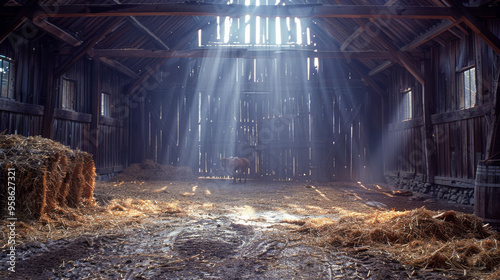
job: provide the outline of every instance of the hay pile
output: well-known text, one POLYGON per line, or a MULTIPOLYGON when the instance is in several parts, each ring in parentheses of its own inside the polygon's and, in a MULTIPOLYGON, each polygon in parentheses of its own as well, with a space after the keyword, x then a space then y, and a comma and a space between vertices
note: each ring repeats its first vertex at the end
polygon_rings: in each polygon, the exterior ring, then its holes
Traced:
POLYGON ((192 170, 188 167, 184 166, 180 167, 176 167, 171 165, 161 165, 156 163, 152 160, 147 159, 143 163, 135 164, 131 165, 120 174, 114 177, 113 180, 117 182, 122 181, 151 181, 168 180, 189 181, 193 181, 197 179, 193 174, 192 170))
MULTIPOLYGON (((46 214, 66 206, 77 207, 83 202, 92 203, 95 178, 95 167, 91 154, 77 150, 73 150, 55 141, 38 136, 28 137, 17 135, 8 135, 0 134, 0 172, 1 182, 7 182, 7 177, 15 177, 15 215, 19 217, 40 219, 46 214), (15 174, 9 173, 9 169, 15 170, 15 174)), ((0 200, 1 211, 5 211, 5 205, 8 200, 7 195, 8 184, 2 183, 0 187, 0 200)))
POLYGON ((311 234, 315 237, 314 240, 323 246, 344 246, 348 248, 369 248, 386 252, 392 255, 402 263, 410 266, 422 268, 438 268, 468 270, 487 270, 500 269, 500 235, 488 227, 483 227, 482 221, 477 216, 452 211, 442 212, 431 211, 424 208, 420 208, 410 211, 399 212, 395 211, 377 212, 370 214, 357 214, 345 215, 337 221, 330 220, 329 222, 312 220, 294 221, 289 222, 300 226, 298 232, 311 234))

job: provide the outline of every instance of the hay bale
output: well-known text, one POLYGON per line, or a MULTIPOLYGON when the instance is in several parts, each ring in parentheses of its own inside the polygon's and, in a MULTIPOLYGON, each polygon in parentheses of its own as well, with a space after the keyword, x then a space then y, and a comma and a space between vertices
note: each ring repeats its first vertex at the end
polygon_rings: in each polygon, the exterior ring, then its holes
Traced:
POLYGON ((113 180, 117 182, 122 181, 167 181, 171 180, 184 181, 194 181, 197 179, 190 168, 186 166, 177 167, 170 165, 163 165, 156 163, 153 160, 147 159, 142 163, 134 164, 131 165, 120 174, 114 177, 113 180))
MULTIPOLYGON (((12 167, 15 171, 16 197, 16 215, 20 218, 30 218, 41 219, 45 214, 69 205, 76 207, 84 200, 92 201, 93 191, 95 180, 95 168, 91 155, 85 152, 71 149, 55 141, 37 136, 27 137, 19 135, 10 135, 0 134, 0 180, 8 177, 8 169, 12 167)), ((7 185, 3 183, 0 187, 0 211, 6 211, 2 204, 6 202, 7 185)))

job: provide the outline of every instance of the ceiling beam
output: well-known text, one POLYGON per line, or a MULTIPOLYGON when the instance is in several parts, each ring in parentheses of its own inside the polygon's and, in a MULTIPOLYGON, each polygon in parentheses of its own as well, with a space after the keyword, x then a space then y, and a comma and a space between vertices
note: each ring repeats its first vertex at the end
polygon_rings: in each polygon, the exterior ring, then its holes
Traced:
POLYGON ((118 18, 114 18, 108 21, 105 27, 93 37, 87 40, 73 52, 72 56, 63 61, 60 66, 55 73, 55 78, 59 77, 65 72, 77 61, 91 49, 108 34, 114 30, 114 29, 120 25, 124 18, 119 16, 118 18))
MULTIPOLYGON (((431 40, 442 33, 459 24, 462 21, 454 21, 444 20, 442 21, 426 31, 426 32, 418 36, 411 42, 401 48, 400 51, 409 51, 431 40)), ((372 76, 386 69, 395 63, 392 61, 386 61, 381 64, 373 69, 367 74, 370 76, 372 76)))
POLYGON ((164 43, 162 39, 161 39, 157 36, 148 28, 140 22, 137 18, 133 16, 130 16, 126 18, 135 26, 140 30, 145 33, 163 47, 164 49, 169 50, 169 49, 168 45, 164 43))
MULTIPOLYGON (((127 21, 128 20, 141 31, 145 33, 152 38, 158 43, 165 49, 168 50, 169 48, 165 43, 148 28, 143 24, 135 17, 134 16, 131 16, 127 17, 127 21)), ((123 4, 119 1, 121 0, 114 0, 115 3, 120 5, 123 4)))
MULTIPOLYGON (((351 34, 341 46, 340 49, 341 51, 345 51, 345 50, 349 45, 352 42, 360 35, 364 32, 364 28, 363 27, 359 27, 356 31, 351 34)), ((398 0, 389 0, 383 5, 386 6, 391 6, 395 4, 398 0)), ((374 21, 376 20, 375 18, 371 18, 370 21, 374 21)))
MULTIPOLYGON (((424 76, 420 70, 415 64, 412 60, 410 56, 407 52, 400 51, 391 41, 386 35, 381 32, 376 36, 371 37, 371 39, 378 43, 389 51, 393 55, 397 58, 398 63, 402 65, 405 69, 411 73, 417 81, 423 85, 425 84, 424 76)), ((360 19, 354 19, 361 27, 366 27, 367 23, 360 19)))
POLYGON ((135 57, 139 58, 150 57, 210 57, 233 58, 252 58, 261 57, 265 58, 272 57, 283 57, 283 55, 310 57, 315 57, 329 59, 350 59, 354 58, 361 59, 390 59, 394 57, 390 52, 370 51, 345 52, 331 51, 319 51, 297 50, 281 50, 277 51, 269 50, 261 50, 257 51, 235 48, 229 48, 226 50, 209 50, 202 49, 194 50, 156 50, 134 49, 94 49, 92 52, 92 56, 97 58, 102 57, 135 57))
MULTIPOLYGON (((248 15, 267 17, 294 17, 307 18, 311 17, 360 18, 395 18, 418 19, 450 19, 456 11, 450 7, 442 7, 380 6, 346 5, 325 6, 316 4, 308 4, 265 6, 256 6, 216 4, 106 4, 104 5, 60 5, 56 6, 48 5, 36 12, 38 17, 99 17, 122 16, 222 16, 241 17, 248 15)), ((475 16, 497 17, 498 8, 469 8, 475 16)), ((20 11, 19 7, 3 7, 0 16, 15 16, 20 11)))
POLYGON ((74 37, 70 34, 60 28, 49 22, 45 19, 41 18, 37 18, 32 21, 32 23, 44 31, 65 42, 75 47, 79 46, 83 43, 82 42, 74 37))
MULTIPOLYGON (((147 80, 159 69, 168 61, 169 57, 163 57, 158 59, 156 64, 153 65, 153 67, 149 67, 143 74, 133 81, 130 87, 126 96, 132 96, 136 91, 140 89, 147 80)), ((179 39, 175 44, 174 48, 180 48, 187 44, 193 37, 192 31, 187 31, 180 34, 179 39)), ((206 25, 201 21, 193 26, 193 30, 197 30, 206 25)))

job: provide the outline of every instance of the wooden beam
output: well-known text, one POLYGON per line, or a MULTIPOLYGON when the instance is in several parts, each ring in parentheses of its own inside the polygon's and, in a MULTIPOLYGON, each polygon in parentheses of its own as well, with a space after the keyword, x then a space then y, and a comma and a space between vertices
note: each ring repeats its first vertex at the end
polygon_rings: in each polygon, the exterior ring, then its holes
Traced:
POLYGON ((134 49, 94 49, 92 52, 92 56, 97 58, 104 57, 136 57, 140 58, 147 57, 210 57, 233 58, 276 57, 282 57, 287 55, 294 56, 312 57, 336 59, 348 59, 354 57, 358 59, 389 59, 394 57, 390 52, 368 51, 346 52, 325 51, 293 50, 279 50, 281 51, 270 50, 252 51, 252 50, 228 48, 227 50, 211 50, 207 49, 189 50, 156 50, 134 49))
MULTIPOLYGON (((324 17, 343 18, 392 18, 427 19, 448 19, 452 17, 455 11, 448 7, 397 6, 393 7, 382 6, 344 5, 328 5, 308 4, 264 6, 253 6, 217 4, 153 4, 106 4, 102 5, 62 5, 56 6, 48 5, 36 13, 38 17, 96 17, 131 16, 220 16, 242 17, 248 15, 266 17, 278 17, 320 18, 324 17)), ((485 16, 496 17, 498 9, 491 10, 487 9, 475 8, 475 12, 479 16, 485 16)), ((0 16, 11 16, 19 11, 18 7, 4 7, 0 12, 0 16)))
POLYGON ((432 136, 433 132, 432 116, 433 100, 433 96, 435 96, 434 87, 434 75, 431 61, 430 59, 425 61, 424 67, 425 75, 425 80, 424 91, 422 97, 423 111, 424 133, 424 152, 426 159, 426 181, 430 183, 434 183, 435 172, 436 156, 436 144, 432 136))
POLYGON ((493 119, 491 127, 488 131, 487 137, 487 141, 486 152, 487 159, 500 159, 500 69, 497 68, 494 74, 493 72, 494 79, 492 91, 493 97, 493 109, 491 113, 493 119))
POLYGON ((79 46, 83 43, 82 42, 60 28, 49 22, 46 19, 40 18, 33 20, 32 23, 44 31, 63 41, 64 42, 69 44, 75 47, 79 46))
POLYGON ((135 26, 140 30, 147 34, 150 37, 154 39, 157 43, 161 45, 164 49, 169 50, 169 48, 166 43, 164 43, 162 39, 161 39, 157 36, 148 28, 144 25, 138 20, 137 21, 136 17, 131 16, 126 18, 135 26))
POLYGON ((94 37, 89 39, 73 52, 73 55, 64 61, 58 69, 55 74, 55 78, 59 77, 65 72, 77 61, 91 49, 96 44, 103 39, 106 35, 114 30, 122 21, 124 17, 120 17, 110 20, 104 29, 97 33, 94 37))
POLYGON ((460 4, 456 4, 457 9, 461 12, 461 18, 466 24, 470 28, 483 39, 484 42, 493 49, 493 51, 500 55, 500 39, 492 32, 488 29, 486 25, 482 22, 475 16, 466 8, 460 4))
MULTIPOLYGON (((341 45, 340 50, 343 51, 347 48, 352 41, 353 41, 360 35, 364 32, 364 28, 363 27, 359 27, 347 40, 341 45)), ((398 0, 389 0, 383 5, 386 6, 391 6, 395 4, 398 0)), ((375 21, 375 18, 371 18, 370 21, 375 21)))
MULTIPOLYGON (((130 16, 126 18, 135 26, 140 30, 145 33, 152 38, 164 48, 164 49, 169 50, 169 48, 165 43, 148 28, 140 22, 137 18, 133 16, 130 16)), ((118 4, 123 4, 118 0, 114 0, 115 3, 118 4)))
POLYGON ((43 55, 42 60, 45 60, 44 63, 46 74, 46 87, 45 85, 46 97, 44 107, 44 113, 42 123, 42 136, 49 139, 53 139, 53 132, 54 116, 55 110, 57 106, 56 89, 55 83, 57 79, 53 76, 54 72, 54 62, 52 61, 54 56, 52 55, 48 58, 43 55))
POLYGON ((135 79, 139 77, 136 73, 124 65, 119 62, 115 60, 110 59, 105 57, 100 57, 99 60, 112 68, 126 75, 131 78, 135 79))
MULTIPOLYGON (((418 36, 411 42, 401 48, 400 51, 409 51, 429 41, 439 35, 448 30, 454 26, 458 25, 462 21, 454 21, 444 20, 442 21, 426 31, 426 32, 418 36)), ((386 61, 381 64, 373 69, 367 75, 372 76, 386 69, 395 63, 391 61, 386 61)))
POLYGON ((7 111, 22 114, 41 116, 43 116, 44 112, 44 106, 25 103, 10 100, 1 98, 3 99, 0 99, 0 111, 7 111))
MULTIPOLYGON (((420 70, 416 67, 414 62, 412 62, 410 57, 408 54, 397 49, 390 39, 381 32, 376 36, 371 37, 371 39, 377 42, 388 50, 392 54, 397 58, 399 63, 408 71, 414 76, 417 81, 423 85, 425 83, 423 75, 420 70)), ((361 26, 366 26, 366 23, 358 19, 354 20, 361 26)))
POLYGON ((371 70, 368 74, 369 76, 373 76, 379 73, 393 65, 395 63, 392 61, 385 61, 371 70))
MULTIPOLYGON (((157 63, 152 67, 151 67, 146 71, 138 78, 135 80, 129 89, 127 96, 131 96, 165 63, 169 58, 165 57, 157 60, 157 63)), ((178 38, 182 38, 175 43, 174 49, 183 47, 192 39, 193 35, 190 30, 185 32, 178 38)), ((192 30, 197 30, 205 25, 205 23, 200 21, 200 22, 193 26, 192 30)), ((141 104, 143 105, 143 101, 141 104)))
POLYGON ((462 22, 460 21, 456 21, 444 20, 429 29, 424 33, 418 36, 413 40, 409 43, 401 48, 400 50, 403 51, 408 51, 413 49, 431 40, 437 36, 448 30, 453 27, 456 26, 462 22))
POLYGON ((101 112, 100 113, 101 97, 102 86, 101 79, 101 69, 99 60, 93 62, 92 82, 91 105, 91 111, 90 132, 88 136, 91 139, 87 139, 90 143, 90 150, 93 155, 94 160, 97 165, 97 155, 99 147, 99 120, 101 112))
MULTIPOLYGON (((0 44, 14 31, 22 25, 27 19, 31 17, 35 9, 34 7, 38 1, 36 0, 29 0, 25 5, 21 7, 16 7, 18 11, 10 16, 14 18, 4 26, 0 27, 0 44)), ((2 7, 2 11, 10 7, 2 7)))
POLYGON ((366 85, 372 88, 375 92, 376 93, 383 98, 385 97, 385 93, 383 89, 369 76, 362 72, 357 65, 352 65, 350 68, 355 72, 362 78, 366 85))

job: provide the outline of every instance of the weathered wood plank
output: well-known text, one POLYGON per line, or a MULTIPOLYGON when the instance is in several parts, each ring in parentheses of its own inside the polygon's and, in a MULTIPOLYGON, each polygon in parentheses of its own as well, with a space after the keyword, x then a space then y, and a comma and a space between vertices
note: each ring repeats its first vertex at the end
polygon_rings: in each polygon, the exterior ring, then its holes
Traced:
POLYGON ((8 100, 4 99, 0 99, 0 111, 5 111, 18 113, 25 114, 42 116, 44 113, 44 106, 24 103, 8 100))
POLYGON ((83 113, 72 111, 61 109, 56 109, 54 115, 54 117, 59 119, 68 120, 79 122, 90 123, 91 121, 92 115, 90 114, 83 113))
POLYGON ((33 24, 40 28, 44 31, 65 42, 75 47, 80 45, 83 43, 67 32, 58 27, 53 24, 42 18, 39 18, 32 21, 33 24))

